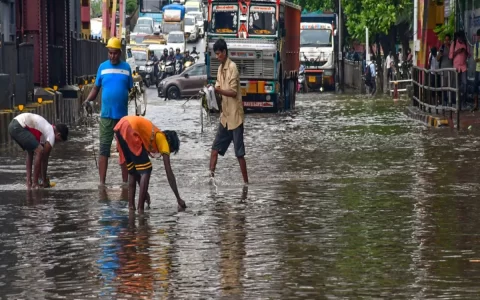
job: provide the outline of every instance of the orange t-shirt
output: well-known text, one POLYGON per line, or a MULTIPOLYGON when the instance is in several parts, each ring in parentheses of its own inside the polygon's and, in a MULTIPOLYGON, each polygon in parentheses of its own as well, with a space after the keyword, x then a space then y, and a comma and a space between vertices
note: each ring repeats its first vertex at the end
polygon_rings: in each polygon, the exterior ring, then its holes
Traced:
MULTIPOLYGON (((114 128, 114 131, 118 131, 126 142, 131 152, 137 156, 141 154, 142 146, 151 154, 157 153, 170 155, 170 150, 165 134, 147 119, 140 116, 126 116, 121 119, 114 128)), ((119 149, 120 157, 120 164, 125 161, 122 153, 117 142, 117 148, 119 149)))

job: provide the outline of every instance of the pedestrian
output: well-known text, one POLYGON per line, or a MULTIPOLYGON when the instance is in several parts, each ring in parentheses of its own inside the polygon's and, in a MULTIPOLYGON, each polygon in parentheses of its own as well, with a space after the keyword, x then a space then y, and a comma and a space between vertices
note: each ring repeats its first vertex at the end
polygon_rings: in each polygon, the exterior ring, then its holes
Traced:
POLYGON ((392 51, 389 51, 389 53, 386 58, 387 77, 387 78, 389 82, 390 81, 393 79, 393 72, 392 68, 393 62, 393 56, 392 51))
MULTIPOLYGON (((437 54, 437 60, 439 63, 439 69, 453 68, 453 60, 449 58, 450 49, 451 45, 451 38, 450 34, 446 34, 444 38, 444 42, 440 48, 437 54)), ((447 87, 454 87, 456 79, 454 74, 450 74, 450 81, 448 75, 449 71, 442 71, 442 87, 446 88, 447 87)), ((449 92, 444 90, 443 95, 443 106, 447 106, 448 102, 448 98, 449 92)), ((454 98, 455 93, 450 91, 451 98, 455 103, 454 98)))
POLYGON ((458 95, 460 99, 462 99, 461 103, 466 106, 466 100, 467 78, 467 58, 469 57, 469 53, 468 48, 466 42, 465 31, 458 31, 455 36, 453 45, 450 49, 449 57, 453 62, 453 66, 457 72, 457 79, 460 84, 458 88, 460 95, 458 95))
MULTIPOLYGON (((428 60, 428 66, 431 72, 430 73, 430 87, 435 88, 440 88, 440 78, 439 74, 435 71, 439 69, 439 64, 437 58, 438 53, 436 47, 432 47, 430 51, 429 57, 428 60)), ((441 92, 435 91, 431 91, 431 95, 434 100, 433 104, 437 106, 437 101, 441 96, 441 92)))
POLYGON ((22 113, 15 117, 10 123, 8 129, 10 135, 15 142, 25 151, 27 151, 26 165, 27 177, 27 188, 39 188, 39 178, 41 175, 42 181, 42 187, 50 187, 50 181, 47 175, 48 162, 51 151, 56 142, 62 142, 67 140, 69 129, 65 124, 52 125, 40 115, 29 113, 22 113), (33 178, 32 183, 32 167, 34 155, 35 155, 33 178))
POLYGON ((129 174, 128 179, 129 191, 128 196, 129 208, 135 211, 135 195, 137 182, 140 189, 139 193, 138 210, 143 213, 145 201, 150 205, 150 197, 148 193, 149 182, 152 169, 152 164, 149 157, 159 153, 162 156, 167 177, 169 184, 177 199, 177 202, 180 209, 186 209, 186 204, 180 197, 170 162, 170 153, 176 154, 179 150, 180 143, 176 131, 162 131, 146 118, 139 116, 124 116, 116 125, 114 129, 118 149, 120 156, 120 165, 126 165, 129 174))
POLYGON ((476 66, 475 79, 475 85, 476 89, 475 91, 474 106, 472 110, 473 111, 478 110, 478 99, 480 91, 480 49, 479 51, 480 43, 480 29, 478 29, 476 35, 477 33, 477 41, 475 45, 475 50, 474 48, 476 66))
MULTIPOLYGON (((98 69, 95 84, 92 90, 84 103, 85 106, 91 106, 92 101, 96 98, 100 89, 102 89, 101 102, 101 115, 99 127, 100 152, 99 155, 99 170, 100 184, 104 185, 106 181, 106 176, 112 143, 114 134, 113 129, 121 118, 128 115, 128 105, 129 93, 133 86, 132 72, 129 64, 121 60, 121 41, 117 38, 113 37, 107 42, 108 56, 109 59, 101 64, 98 69)), ((121 165, 123 183, 127 183, 128 177, 126 166, 121 165)))
POLYGON ((248 178, 245 158, 244 133, 244 115, 242 99, 242 95, 240 89, 240 84, 239 73, 236 65, 228 56, 228 51, 226 42, 222 39, 218 39, 213 45, 213 49, 216 57, 220 62, 217 73, 217 79, 215 85, 215 92, 222 96, 222 111, 220 117, 220 123, 212 146, 210 162, 210 172, 212 179, 214 176, 218 155, 224 156, 231 142, 233 141, 235 153, 238 160, 245 185, 248 184, 248 178))

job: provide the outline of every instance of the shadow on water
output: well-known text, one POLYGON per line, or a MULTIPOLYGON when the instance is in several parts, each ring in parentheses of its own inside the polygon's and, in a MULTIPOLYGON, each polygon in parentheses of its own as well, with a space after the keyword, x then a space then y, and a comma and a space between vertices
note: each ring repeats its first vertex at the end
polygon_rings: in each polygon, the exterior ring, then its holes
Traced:
POLYGON ((250 114, 246 116, 245 138, 250 184, 247 190, 242 186, 238 164, 231 149, 219 160, 215 186, 208 179, 208 161, 217 123, 217 116, 206 122, 204 134, 200 132, 199 101, 151 101, 146 116, 162 129, 177 130, 181 141, 180 152, 171 159, 181 195, 189 207, 186 212, 177 212, 175 200, 165 176, 161 159, 154 159, 150 191, 152 198, 151 209, 142 215, 128 210, 126 189, 121 188, 117 154, 113 149, 108 172, 107 189, 97 189, 98 176, 92 149, 98 149, 98 124, 90 128, 73 128, 71 141, 53 149, 49 174, 58 185, 50 190, 27 191, 24 186, 25 176, 24 155, 16 147, 0 151, 0 234, 0 289, 4 299, 33 298, 78 298, 97 297, 107 299, 127 298, 144 299, 304 299, 383 298, 420 299, 439 298, 471 299, 480 293, 478 286, 480 273, 475 260, 480 259, 478 234, 480 203, 478 130, 464 131, 426 128, 403 115, 405 102, 394 103, 391 99, 377 98, 373 99, 360 95, 307 94, 299 96, 296 111, 282 114, 250 114))

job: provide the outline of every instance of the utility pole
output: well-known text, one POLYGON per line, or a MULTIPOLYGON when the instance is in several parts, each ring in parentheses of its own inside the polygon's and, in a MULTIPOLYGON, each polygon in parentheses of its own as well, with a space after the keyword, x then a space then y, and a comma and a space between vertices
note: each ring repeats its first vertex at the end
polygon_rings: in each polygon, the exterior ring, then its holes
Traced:
POLYGON ((413 21, 413 53, 412 51, 413 57, 413 65, 416 66, 417 64, 417 43, 418 19, 418 1, 420 0, 414 0, 414 4, 413 21))
POLYGON ((338 51, 339 63, 340 63, 339 68, 339 90, 344 93, 344 66, 343 51, 342 53, 343 47, 343 26, 342 9, 341 0, 337 0, 339 1, 339 22, 338 26, 339 30, 339 47, 338 51))

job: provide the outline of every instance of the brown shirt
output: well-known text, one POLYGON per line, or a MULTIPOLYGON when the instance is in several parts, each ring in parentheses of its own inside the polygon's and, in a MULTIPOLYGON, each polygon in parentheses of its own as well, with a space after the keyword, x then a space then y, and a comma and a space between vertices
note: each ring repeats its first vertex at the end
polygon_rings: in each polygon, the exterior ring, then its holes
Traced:
POLYGON ((236 91, 237 93, 236 98, 224 96, 222 94, 222 110, 220 118, 221 124, 226 128, 228 124, 228 130, 233 130, 242 124, 244 120, 244 114, 240 84, 239 73, 236 64, 227 57, 225 64, 219 66, 217 74, 217 80, 215 86, 223 90, 236 91))

